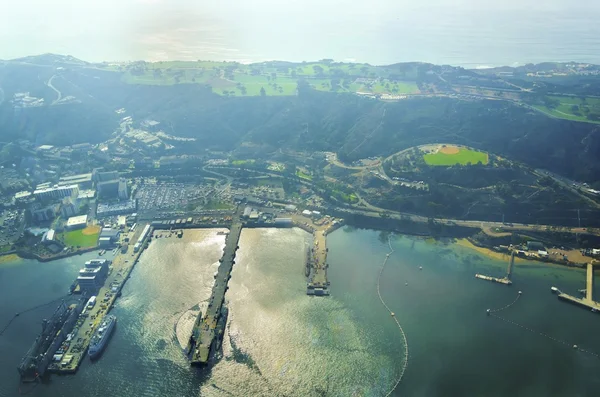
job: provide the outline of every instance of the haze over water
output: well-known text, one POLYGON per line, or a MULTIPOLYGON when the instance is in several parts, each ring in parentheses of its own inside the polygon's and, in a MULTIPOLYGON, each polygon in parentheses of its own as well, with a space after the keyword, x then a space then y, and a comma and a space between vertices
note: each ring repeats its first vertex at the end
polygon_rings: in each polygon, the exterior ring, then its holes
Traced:
POLYGON ((90 61, 167 60, 232 60, 244 62, 257 62, 267 60, 306 61, 330 58, 340 61, 353 61, 377 64, 417 61, 473 67, 523 64, 547 61, 572 61, 600 63, 600 2, 593 0, 515 0, 493 1, 467 0, 378 0, 358 2, 350 0, 311 0, 276 2, 272 0, 241 1, 237 0, 208 1, 174 0, 106 0, 99 2, 75 2, 71 0, 40 1, 36 0, 7 0, 0 18, 0 35, 3 39, 0 60, 48 52, 68 54, 90 61))

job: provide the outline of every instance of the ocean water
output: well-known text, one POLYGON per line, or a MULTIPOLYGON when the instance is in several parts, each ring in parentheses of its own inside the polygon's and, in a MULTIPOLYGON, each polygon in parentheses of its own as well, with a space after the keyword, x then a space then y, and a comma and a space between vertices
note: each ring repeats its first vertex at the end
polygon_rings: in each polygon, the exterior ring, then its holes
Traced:
POLYGON ((51 52, 72 55, 88 61, 169 60, 233 60, 243 62, 258 62, 268 60, 307 61, 331 58, 336 60, 388 64, 399 62, 418 61, 473 67, 511 65, 548 61, 575 61, 600 63, 600 2, 593 0, 514 0, 492 1, 468 0, 374 0, 367 2, 348 0, 312 0, 277 2, 262 0, 247 2, 224 0, 217 2, 182 0, 107 0, 100 2, 9 0, 9 5, 0 16, 0 37, 4 38, 0 54, 1 59, 51 52))
MULTIPOLYGON (((191 369, 182 351, 195 314, 209 296, 212 279, 225 239, 212 230, 186 231, 183 239, 156 239, 143 254, 114 309, 119 324, 102 358, 93 365, 87 360, 75 376, 54 376, 34 388, 21 391, 40 396, 381 396, 392 389, 404 363, 404 347, 398 327, 380 302, 376 290, 379 271, 391 244, 394 250, 386 264, 380 286, 382 297, 395 313, 407 336, 410 357, 403 379, 392 395, 413 396, 595 396, 600 388, 600 358, 572 348, 573 343, 588 351, 600 354, 600 319, 598 315, 559 301, 550 292, 551 285, 574 294, 584 285, 584 272, 530 262, 517 264, 511 288, 474 279, 475 272, 501 276, 507 262, 488 259, 473 251, 452 244, 347 227, 328 236, 331 294, 330 298, 306 297, 303 271, 304 251, 309 235, 298 229, 244 229, 227 296, 230 311, 221 360, 212 369, 191 369), (486 316, 486 309, 503 307, 514 301, 519 290, 524 293, 514 305, 496 314, 502 318, 486 316)), ((84 256, 48 263, 24 261, 0 267, 0 324, 9 319, 13 312, 56 298, 68 287, 84 256)), ((42 309, 20 316, 0 338, 0 396, 18 396, 17 362, 34 338, 44 313, 42 309)))

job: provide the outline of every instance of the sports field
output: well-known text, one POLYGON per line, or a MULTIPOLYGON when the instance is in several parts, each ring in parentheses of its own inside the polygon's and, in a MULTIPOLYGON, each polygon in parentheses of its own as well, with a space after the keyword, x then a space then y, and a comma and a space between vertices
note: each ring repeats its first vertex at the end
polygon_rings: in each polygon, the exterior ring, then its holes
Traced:
POLYGON ((439 166, 450 166, 458 164, 462 165, 482 163, 483 164, 487 164, 489 159, 487 153, 472 150, 465 148, 453 146, 446 146, 441 148, 434 153, 428 153, 423 156, 425 161, 428 165, 439 166))
POLYGON ((84 229, 75 230, 62 233, 61 236, 63 241, 66 246, 86 248, 87 247, 92 247, 97 245, 100 228, 99 226, 89 226, 84 229))

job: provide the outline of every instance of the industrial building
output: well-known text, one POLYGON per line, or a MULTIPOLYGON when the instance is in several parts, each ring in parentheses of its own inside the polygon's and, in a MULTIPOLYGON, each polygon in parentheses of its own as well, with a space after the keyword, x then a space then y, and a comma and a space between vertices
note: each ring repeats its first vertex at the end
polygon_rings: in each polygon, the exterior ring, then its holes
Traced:
POLYGON ((109 272, 110 261, 105 259, 96 259, 85 262, 84 268, 79 271, 79 275, 76 282, 78 283, 82 292, 89 292, 94 293, 102 286, 109 272))
POLYGON ((106 227, 101 230, 101 232, 99 236, 99 245, 102 246, 112 245, 116 243, 119 239, 120 234, 120 230, 116 229, 113 229, 109 227, 106 227))
POLYGON ((277 218, 274 220, 275 226, 280 227, 292 227, 293 224, 292 219, 293 218, 277 218))
POLYGON ((94 169, 92 174, 92 178, 96 183, 110 181, 118 180, 119 179, 119 175, 117 171, 102 171, 101 167, 96 169, 94 169))
POLYGON ((53 204, 45 207, 31 208, 30 211, 32 215, 32 219, 37 222, 44 222, 53 220, 55 218, 58 211, 58 204, 53 204))
POLYGON ((98 204, 97 208, 96 213, 98 217, 118 215, 125 214, 134 213, 137 207, 137 203, 135 199, 129 200, 113 204, 106 204, 102 203, 98 204))
POLYGON ((120 181, 117 179, 113 180, 98 182, 96 186, 98 195, 98 197, 103 198, 117 198, 119 193, 119 189, 120 181))
POLYGON ((77 200, 73 198, 69 197, 65 197, 62 201, 61 209, 61 213, 65 219, 66 218, 67 218, 75 216, 77 214, 78 210, 77 200))
POLYGON ((26 201, 31 198, 32 198, 32 193, 28 191, 23 191, 15 193, 14 197, 16 202, 26 201))
POLYGON ((121 179, 119 180, 118 189, 118 198, 121 200, 127 200, 129 196, 128 192, 127 183, 125 179, 121 179))
POLYGON ((82 216, 77 216, 69 218, 65 226, 67 230, 73 230, 82 228, 86 227, 87 223, 87 220, 88 216, 86 215, 80 215, 82 216))
POLYGON ((58 186, 65 186, 78 185, 80 190, 87 189, 91 189, 93 186, 92 173, 85 173, 87 174, 82 174, 70 176, 62 177, 59 179, 58 186))
POLYGON ((79 189, 77 185, 69 185, 67 186, 61 186, 49 187, 35 190, 33 194, 35 198, 40 200, 55 199, 61 199, 61 198, 74 196, 77 197, 79 193, 79 189))
POLYGON ((55 231, 54 229, 50 229, 42 235, 41 243, 48 243, 53 241, 55 237, 55 231))

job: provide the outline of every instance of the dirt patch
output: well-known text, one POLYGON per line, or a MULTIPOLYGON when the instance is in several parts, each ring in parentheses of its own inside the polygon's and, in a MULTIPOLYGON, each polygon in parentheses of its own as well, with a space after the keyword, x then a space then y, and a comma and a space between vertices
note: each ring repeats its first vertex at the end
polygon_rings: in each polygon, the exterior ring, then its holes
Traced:
POLYGON ((455 146, 447 146, 440 148, 440 150, 439 150, 441 153, 451 155, 459 153, 459 148, 455 146))
POLYGON ((91 235, 98 234, 100 231, 101 230, 100 226, 94 225, 90 226, 89 226, 82 230, 82 234, 85 235, 91 235))

